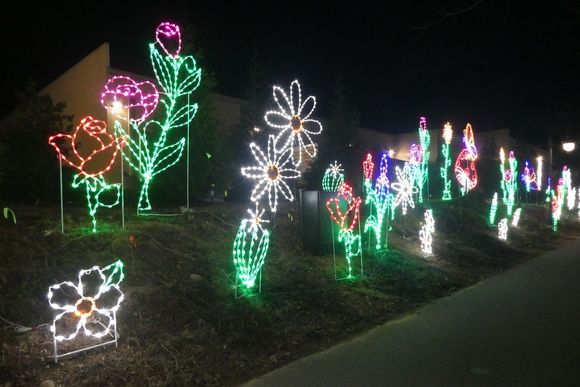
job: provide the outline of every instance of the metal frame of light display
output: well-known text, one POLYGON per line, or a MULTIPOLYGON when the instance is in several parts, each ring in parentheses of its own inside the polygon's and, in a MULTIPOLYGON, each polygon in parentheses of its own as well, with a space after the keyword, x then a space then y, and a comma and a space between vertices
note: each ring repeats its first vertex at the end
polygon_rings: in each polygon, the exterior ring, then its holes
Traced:
POLYGON ((333 246, 333 252, 335 272, 335 280, 346 279, 352 280, 358 277, 353 275, 352 264, 352 258, 358 255, 360 256, 360 277, 364 276, 364 272, 361 241, 360 230, 360 205, 363 200, 359 197, 354 197, 351 186, 347 183, 343 183, 339 190, 337 197, 328 199, 326 203, 326 207, 329 212, 331 219, 339 228, 337 241, 344 243, 344 252, 348 267, 347 275, 343 278, 338 278, 334 232, 334 226, 331 227, 333 246), (344 212, 341 209, 341 200, 345 203, 347 208, 344 212), (353 230, 358 226, 358 234, 353 230))
POLYGON ((150 186, 154 177, 177 163, 182 157, 186 144, 189 140, 189 126, 198 111, 197 103, 190 104, 190 95, 199 87, 201 80, 201 71, 192 55, 181 56, 181 32, 178 25, 166 22, 160 24, 156 30, 156 42, 149 44, 150 57, 156 80, 161 89, 160 93, 154 84, 148 81, 138 82, 126 76, 115 76, 109 79, 101 95, 101 102, 105 108, 118 118, 115 122, 115 133, 127 139, 126 146, 122 153, 125 160, 139 174, 142 184, 139 195, 137 209, 138 213, 152 211, 152 206, 149 197, 150 186), (187 127, 187 135, 168 145, 169 133, 182 127, 187 127), (159 101, 163 107, 164 120, 146 119, 154 113, 159 114, 159 101), (119 120, 127 121, 131 130, 126 130, 119 120))
MULTIPOLYGON (((124 137, 115 137, 107 132, 107 126, 105 122, 95 119, 91 116, 85 116, 72 134, 60 133, 49 137, 48 142, 57 152, 59 156, 59 164, 62 168, 62 161, 79 171, 74 176, 72 184, 73 189, 85 185, 87 203, 92 224, 92 231, 97 232, 97 224, 96 215, 99 207, 112 208, 120 203, 122 188, 121 184, 111 184, 106 181, 104 174, 110 171, 116 159, 117 153, 122 150, 126 140, 124 137), (111 203, 105 203, 100 196, 112 190, 116 190, 116 199, 111 203)), ((64 233, 64 223, 62 217, 62 170, 61 172, 61 228, 64 233)))
POLYGON ((60 311, 55 317, 49 328, 53 335, 54 355, 55 364, 59 358, 110 344, 117 346, 118 335, 117 330, 117 318, 116 314, 123 299, 124 295, 119 286, 124 277, 122 260, 117 261, 103 268, 95 266, 87 270, 81 270, 78 275, 78 284, 68 281, 50 286, 47 295, 49 305, 55 310, 60 311), (93 337, 99 339, 111 335, 114 339, 60 354, 58 352, 58 343, 75 339, 81 330, 86 337, 93 337))
POLYGON ((465 147, 459 154, 456 160, 454 168, 455 176, 459 183, 461 195, 463 196, 476 187, 478 182, 476 162, 478 154, 474 139, 474 133, 471 125, 469 122, 464 130, 463 142, 465 147))
POLYGON ((328 167, 325 171, 322 181, 322 187, 323 191, 328 192, 337 192, 342 184, 344 183, 344 171, 341 167, 341 164, 338 164, 336 161, 328 167))
MULTIPOLYGON (((388 158, 386 153, 383 153, 379 167, 379 175, 374 184, 374 190, 372 186, 372 180, 365 179, 365 184, 367 184, 366 191, 365 205, 370 206, 370 214, 367 219, 364 226, 364 232, 371 232, 374 236, 375 242, 374 246, 376 251, 388 248, 389 212, 392 208, 393 196, 390 192, 390 184, 387 176, 388 168, 388 158), (383 238, 383 229, 385 231, 383 238)), ((371 169, 370 173, 371 177, 373 173, 371 169)))
POLYGON ((452 127, 448 121, 444 126, 443 133, 442 138, 443 136, 444 141, 441 147, 442 151, 443 159, 443 165, 440 169, 440 174, 443 180, 443 193, 442 200, 446 201, 452 199, 451 190, 451 179, 448 178, 449 168, 451 166, 450 147, 453 135, 453 131, 452 127))

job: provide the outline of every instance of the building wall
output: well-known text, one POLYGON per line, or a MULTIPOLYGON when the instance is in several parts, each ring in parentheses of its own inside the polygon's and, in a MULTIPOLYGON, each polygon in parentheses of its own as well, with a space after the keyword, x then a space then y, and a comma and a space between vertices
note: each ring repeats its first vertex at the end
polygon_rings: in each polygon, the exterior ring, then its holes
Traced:
POLYGON ((66 101, 66 114, 73 114, 75 124, 87 115, 91 115, 97 119, 106 121, 107 117, 106 111, 100 103, 100 96, 102 89, 108 78, 109 58, 109 43, 104 43, 76 64, 39 92, 50 95, 55 102, 66 101))

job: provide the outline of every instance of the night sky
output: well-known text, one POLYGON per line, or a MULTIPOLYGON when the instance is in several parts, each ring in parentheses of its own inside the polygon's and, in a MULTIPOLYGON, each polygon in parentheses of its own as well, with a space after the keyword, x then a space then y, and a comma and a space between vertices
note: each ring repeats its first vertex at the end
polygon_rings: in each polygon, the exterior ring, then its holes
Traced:
POLYGON ((580 97, 576 91, 580 83, 580 2, 544 2, 541 6, 503 0, 466 0, 441 3, 434 1, 397 2, 381 8, 363 1, 310 4, 306 2, 194 1, 151 6, 143 2, 129 6, 110 1, 81 6, 79 2, 42 9, 15 2, 16 12, 4 12, 2 27, 2 116, 14 108, 14 92, 24 87, 25 80, 30 76, 43 87, 103 42, 111 43, 111 65, 116 68, 147 74, 151 72, 147 47, 159 22, 169 20, 194 27, 194 55, 203 52, 203 67, 216 75, 219 92, 238 97, 243 96, 251 56, 257 52, 269 83, 287 86, 292 79, 300 78, 304 92, 318 96, 321 115, 327 112, 337 74, 341 74, 347 83, 363 126, 389 132, 403 132, 416 130, 419 115, 426 115, 432 126, 439 126, 448 119, 459 129, 469 120, 476 130, 510 128, 516 136, 538 144, 544 143, 547 129, 578 131, 577 120, 580 116, 580 97))

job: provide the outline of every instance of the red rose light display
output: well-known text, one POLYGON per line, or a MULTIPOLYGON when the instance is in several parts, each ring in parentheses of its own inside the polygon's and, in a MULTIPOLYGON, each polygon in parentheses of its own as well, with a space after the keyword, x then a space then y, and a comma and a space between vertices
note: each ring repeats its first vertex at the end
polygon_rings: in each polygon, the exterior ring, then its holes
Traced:
POLYGON ((78 171, 73 180, 73 188, 85 183, 87 194, 87 201, 93 225, 93 231, 96 231, 96 213, 99 206, 110 208, 118 204, 120 196, 120 184, 108 184, 103 176, 112 166, 120 149, 124 143, 124 138, 116 138, 107 132, 106 123, 87 115, 76 128, 72 135, 60 133, 49 137, 48 141, 56 150, 61 160, 78 171), (112 190, 116 191, 117 200, 110 204, 101 202, 101 195, 112 190))

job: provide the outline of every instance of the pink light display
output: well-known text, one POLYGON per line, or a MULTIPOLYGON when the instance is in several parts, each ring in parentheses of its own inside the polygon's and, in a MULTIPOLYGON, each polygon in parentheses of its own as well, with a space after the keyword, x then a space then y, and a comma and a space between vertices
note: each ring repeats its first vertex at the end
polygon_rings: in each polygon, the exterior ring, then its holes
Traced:
POLYGON ((117 117, 125 120, 128 118, 134 121, 142 121, 150 115, 155 109, 159 101, 159 94, 154 84, 148 81, 138 82, 127 76, 114 76, 108 80, 101 95, 101 102, 104 107, 117 117), (123 106, 121 110, 117 105, 123 106))
POLYGON ((166 54, 175 58, 179 55, 182 46, 181 35, 180 29, 178 25, 168 22, 164 22, 159 25, 156 30, 156 41, 161 47, 166 54))

